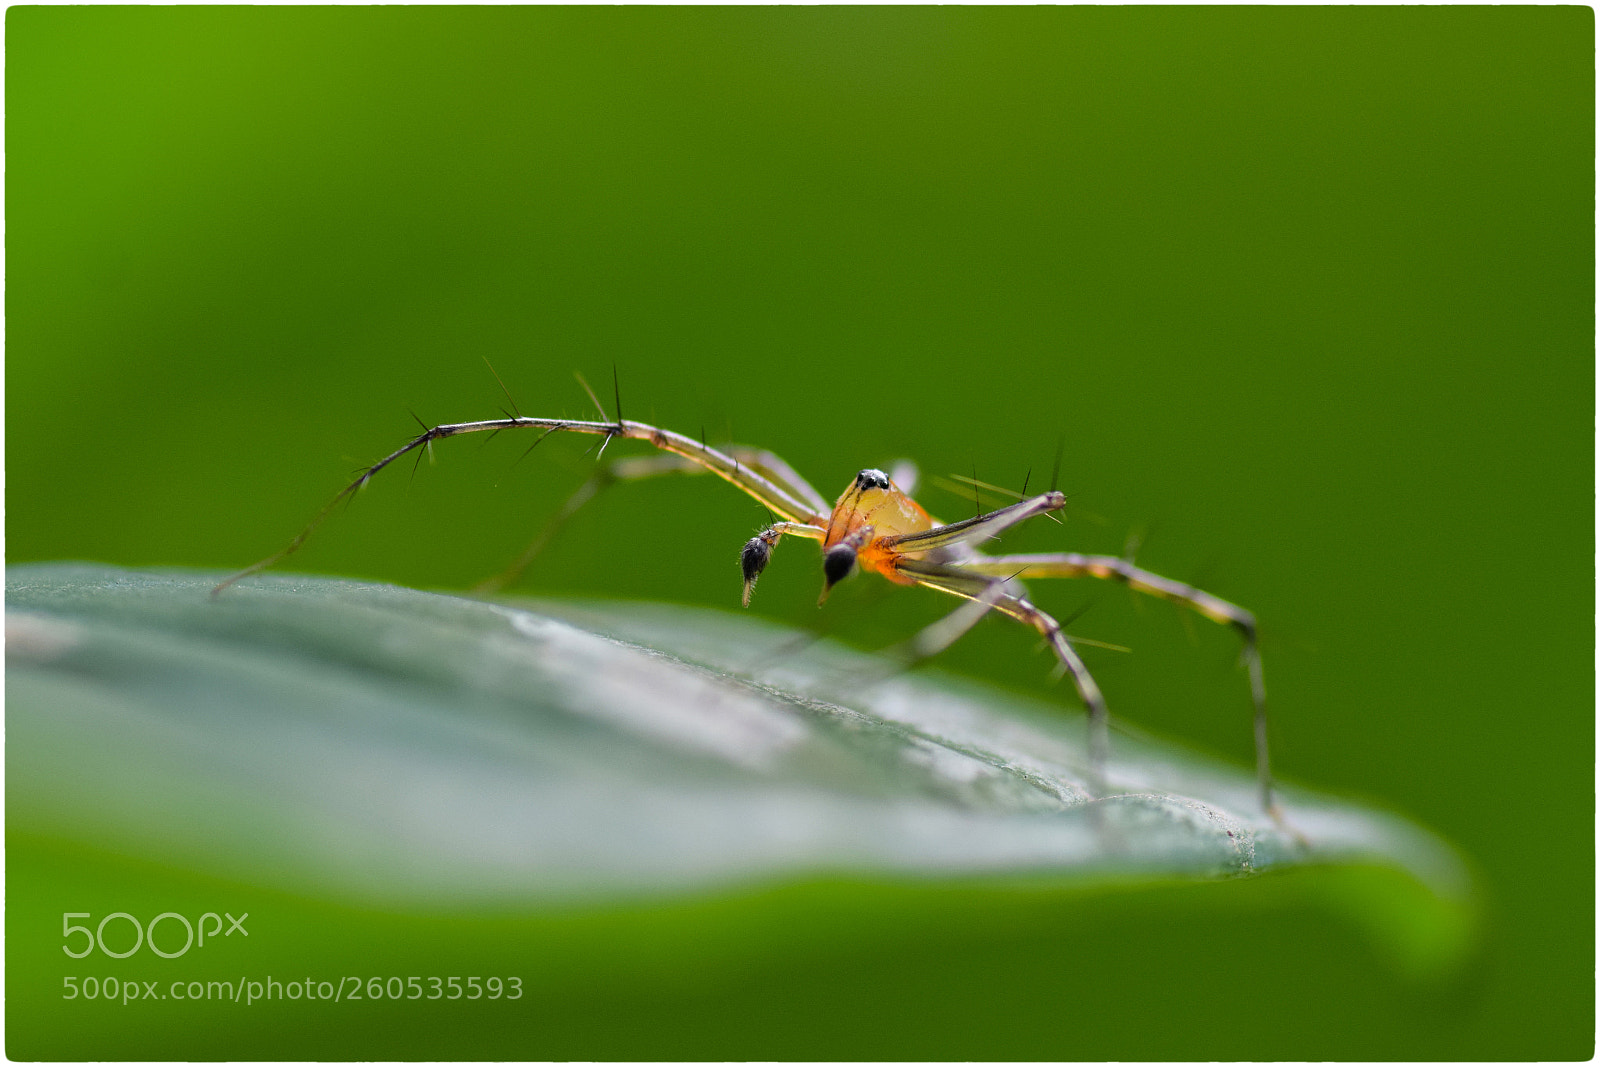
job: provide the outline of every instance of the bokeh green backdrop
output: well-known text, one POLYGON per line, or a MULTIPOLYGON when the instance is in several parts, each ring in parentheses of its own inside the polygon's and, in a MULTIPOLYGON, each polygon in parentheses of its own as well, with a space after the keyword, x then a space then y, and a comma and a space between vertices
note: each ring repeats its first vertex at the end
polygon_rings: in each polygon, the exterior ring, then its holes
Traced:
MULTIPOLYGON (((1594 1037, 1593 14, 1589 8, 1142 9, 111 9, 11 8, 7 16, 7 561, 68 558, 233 569, 276 550, 363 464, 429 423, 493 416, 505 401, 482 361, 490 358, 526 414, 588 416, 575 368, 608 391, 615 364, 627 416, 776 449, 832 497, 858 468, 913 456, 928 474, 1043 485, 1060 439, 1069 522, 1017 532, 1008 548, 1120 550, 1130 530, 1147 530, 1140 561, 1238 600, 1261 615, 1281 775, 1397 808, 1455 840, 1483 878, 1486 940, 1463 985, 1366 1015, 1341 1011, 1302 985, 1239 989, 1255 1012, 1304 1026, 1307 1057, 1587 1058, 1594 1037)), ((325 526, 289 566, 436 588, 462 589, 508 563, 585 474, 587 441, 551 442, 517 465, 523 442, 446 441, 413 480, 396 470, 325 526)), ((719 482, 679 478, 615 489, 577 519, 529 572, 528 590, 737 606, 736 550, 767 515, 719 482)), ((1135 648, 1090 654, 1115 711, 1133 723, 1247 762, 1247 706, 1227 638, 1117 591, 1074 584, 1035 591, 1082 635, 1135 648)), ((882 645, 950 606, 918 591, 880 597, 862 578, 818 612, 816 558, 803 544, 779 551, 751 610, 882 645)), ((1023 689, 1041 688, 1048 665, 1015 627, 990 619, 942 662, 1023 689)), ((1337 952, 1281 922, 1264 929, 1313 976, 1337 952)), ((920 495, 936 515, 962 518, 972 502, 930 486, 920 495)), ((1186 1033, 1142 1034, 1141 1055, 1185 1055, 1186 1033)), ((1154 928, 1134 946, 1158 968, 1165 934, 1154 928)), ((1339 981, 1387 990, 1397 979, 1376 972, 1339 981)))

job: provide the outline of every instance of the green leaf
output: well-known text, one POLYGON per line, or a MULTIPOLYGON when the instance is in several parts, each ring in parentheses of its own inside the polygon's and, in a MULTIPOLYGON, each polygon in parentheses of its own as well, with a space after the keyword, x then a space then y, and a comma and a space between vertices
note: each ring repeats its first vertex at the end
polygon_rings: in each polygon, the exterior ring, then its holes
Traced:
POLYGON ((214 576, 48 564, 9 569, 7 629, 9 827, 157 859, 256 884, 339 899, 394 904, 527 906, 698 890, 829 872, 928 877, 1001 873, 1108 879, 1223 877, 1305 865, 1358 864, 1400 868, 1446 898, 1462 896, 1467 881, 1449 846, 1398 817, 1294 788, 1283 791, 1291 833, 1258 812, 1250 774, 1150 741, 1114 736, 1108 797, 1088 798, 1083 716, 930 670, 887 676, 880 659, 743 615, 654 604, 497 603, 348 581, 278 576, 253 579, 212 598, 214 576))
MULTIPOLYGON (((884 660, 734 613, 641 603, 496 603, 370 584, 273 575, 209 594, 216 576, 82 565, 12 566, 7 574, 7 1051, 16 1059, 1294 1059, 1307 1053, 1294 1013, 1268 1012, 1246 1027, 1216 1026, 1216 1004, 1271 986, 1328 992, 1355 1013, 1412 1011, 1412 991, 1453 982, 1470 956, 1477 912, 1450 847, 1404 819, 1293 787, 1282 795, 1303 842, 1258 812, 1249 771, 1201 758, 1178 748, 1114 735, 1109 795, 1091 802, 1084 789, 1084 720, 1068 708, 1027 700, 933 670, 893 675, 884 660), (63 966, 63 924, 115 921, 123 939, 164 914, 204 922, 204 912, 249 915, 250 937, 221 937, 171 959, 93 954, 63 966), (309 998, 358 978, 409 991, 403 976, 502 976, 523 983, 524 996, 467 1004, 367 997, 358 1005, 309 998), (245 991, 244 1001, 201 1006, 168 993, 174 980, 245 991), (1129 991, 1206 988, 1208 995, 1160 999, 1163 1028, 1134 1021, 1154 1008, 1129 991), (62 974, 98 982, 102 998, 63 1000, 62 974), (1103 1025, 1062 1027, 1062 1004, 1103 1025)), ((183 935, 177 917, 164 925, 165 951, 176 951, 183 935)))

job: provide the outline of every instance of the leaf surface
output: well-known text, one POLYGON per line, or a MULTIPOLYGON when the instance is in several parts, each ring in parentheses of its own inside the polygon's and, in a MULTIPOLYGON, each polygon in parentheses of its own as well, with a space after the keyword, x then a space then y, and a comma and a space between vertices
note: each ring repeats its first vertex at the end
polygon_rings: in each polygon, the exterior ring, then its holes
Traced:
POLYGON ((938 877, 996 873, 1123 879, 1222 877, 1317 863, 1398 867, 1447 897, 1464 893, 1462 866, 1446 844, 1398 817, 1296 789, 1284 790, 1292 834, 1258 812, 1250 774, 1173 747, 1116 735, 1106 798, 1088 797, 1083 716, 932 670, 893 675, 881 659, 743 615, 654 604, 497 603, 350 581, 270 575, 210 597, 214 576, 187 572, 133 572, 81 564, 11 567, 7 584, 8 802, 11 827, 154 858, 268 886, 368 902, 515 905, 627 897, 824 873, 938 877))

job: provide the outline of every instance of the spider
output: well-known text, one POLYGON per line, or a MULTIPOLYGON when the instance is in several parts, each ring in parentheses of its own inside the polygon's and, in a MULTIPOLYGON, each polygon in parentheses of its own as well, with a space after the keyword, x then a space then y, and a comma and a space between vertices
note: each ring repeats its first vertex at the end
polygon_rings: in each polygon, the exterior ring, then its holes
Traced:
MULTIPOLYGON (((1122 582, 1133 590, 1178 604, 1239 632, 1253 700, 1258 790, 1263 810, 1281 822, 1269 767, 1264 679, 1253 614, 1201 589, 1144 570, 1123 557, 1074 553, 986 555, 974 547, 1027 520, 1064 509, 1066 497, 1054 489, 988 513, 953 523, 940 523, 910 496, 916 474, 896 471, 905 488, 880 469, 860 469, 832 506, 782 459, 768 451, 733 445, 716 448, 680 433, 622 418, 619 394, 613 422, 589 389, 602 421, 537 418, 509 413, 506 418, 429 426, 397 450, 363 470, 284 549, 218 583, 213 594, 282 560, 297 548, 336 506, 366 486, 373 476, 403 456, 440 439, 476 432, 527 429, 544 431, 531 448, 558 431, 602 435, 601 454, 614 437, 645 441, 665 455, 621 460, 593 478, 572 497, 557 522, 567 518, 607 480, 639 478, 674 470, 708 471, 729 482, 781 517, 746 543, 739 554, 745 606, 780 540, 788 535, 821 542, 824 586, 819 604, 834 586, 859 570, 872 572, 902 586, 925 586, 969 601, 920 633, 908 644, 912 660, 927 658, 950 646, 992 609, 1036 630, 1049 645, 1089 713, 1092 792, 1101 795, 1108 747, 1108 711, 1102 692, 1057 620, 1030 602, 1019 579, 1088 577, 1122 582)), ((507 573, 515 575, 542 546, 542 536, 507 573)))

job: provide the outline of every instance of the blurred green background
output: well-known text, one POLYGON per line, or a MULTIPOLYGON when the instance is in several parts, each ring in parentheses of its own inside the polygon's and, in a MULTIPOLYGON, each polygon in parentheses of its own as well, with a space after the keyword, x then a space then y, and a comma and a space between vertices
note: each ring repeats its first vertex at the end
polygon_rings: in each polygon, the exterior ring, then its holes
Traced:
MULTIPOLYGON (((857 469, 911 456, 930 474, 1043 486, 1059 439, 1069 519, 1008 535, 1007 549, 1120 551, 1131 531, 1146 531, 1140 562, 1243 603, 1260 615, 1281 776, 1392 806, 1453 839, 1478 866, 1487 911, 1482 955, 1448 991, 1413 989, 1376 965, 1366 974, 1327 930, 1286 920, 1261 926, 1262 949, 1309 983, 1262 982, 1218 959, 1217 983, 1307 1042, 1271 1047, 1284 1057, 1586 1059, 1594 1041, 1593 14, 1589 8, 1125 9, 121 9, 20 7, 7 11, 7 557, 235 569, 279 548, 364 464, 429 423, 496 416, 504 400, 482 361, 492 360, 525 414, 590 416, 573 369, 606 386, 616 365, 626 416, 775 449, 832 498, 857 469), (1317 989, 1365 989, 1387 1009, 1352 1013, 1317 989)), ((507 564, 586 475, 590 440, 524 442, 445 441, 411 483, 396 469, 325 526, 285 568, 461 590, 507 564)), ((738 606, 737 549, 767 514, 713 479, 670 478, 614 489, 579 516, 527 574, 526 590, 738 606)), ((1246 763, 1249 707, 1228 636, 1112 589, 1074 583, 1034 590, 1077 634, 1134 648, 1089 653, 1116 715, 1246 763)), ((804 544, 779 550, 751 610, 872 645, 890 644, 951 606, 938 596, 852 581, 818 613, 819 567, 804 544)), ((1025 691, 1043 688, 1049 665, 1016 626, 991 618, 941 662, 1025 691)), ((1107 997, 1094 1022, 1102 1056, 1137 1018, 1136 1058, 1191 1055, 1193 1031, 1107 997)), ((1123 923, 1127 951, 1209 982, 1183 923, 1123 923)), ((940 518, 964 518, 973 502, 929 485, 918 496, 940 518)))

